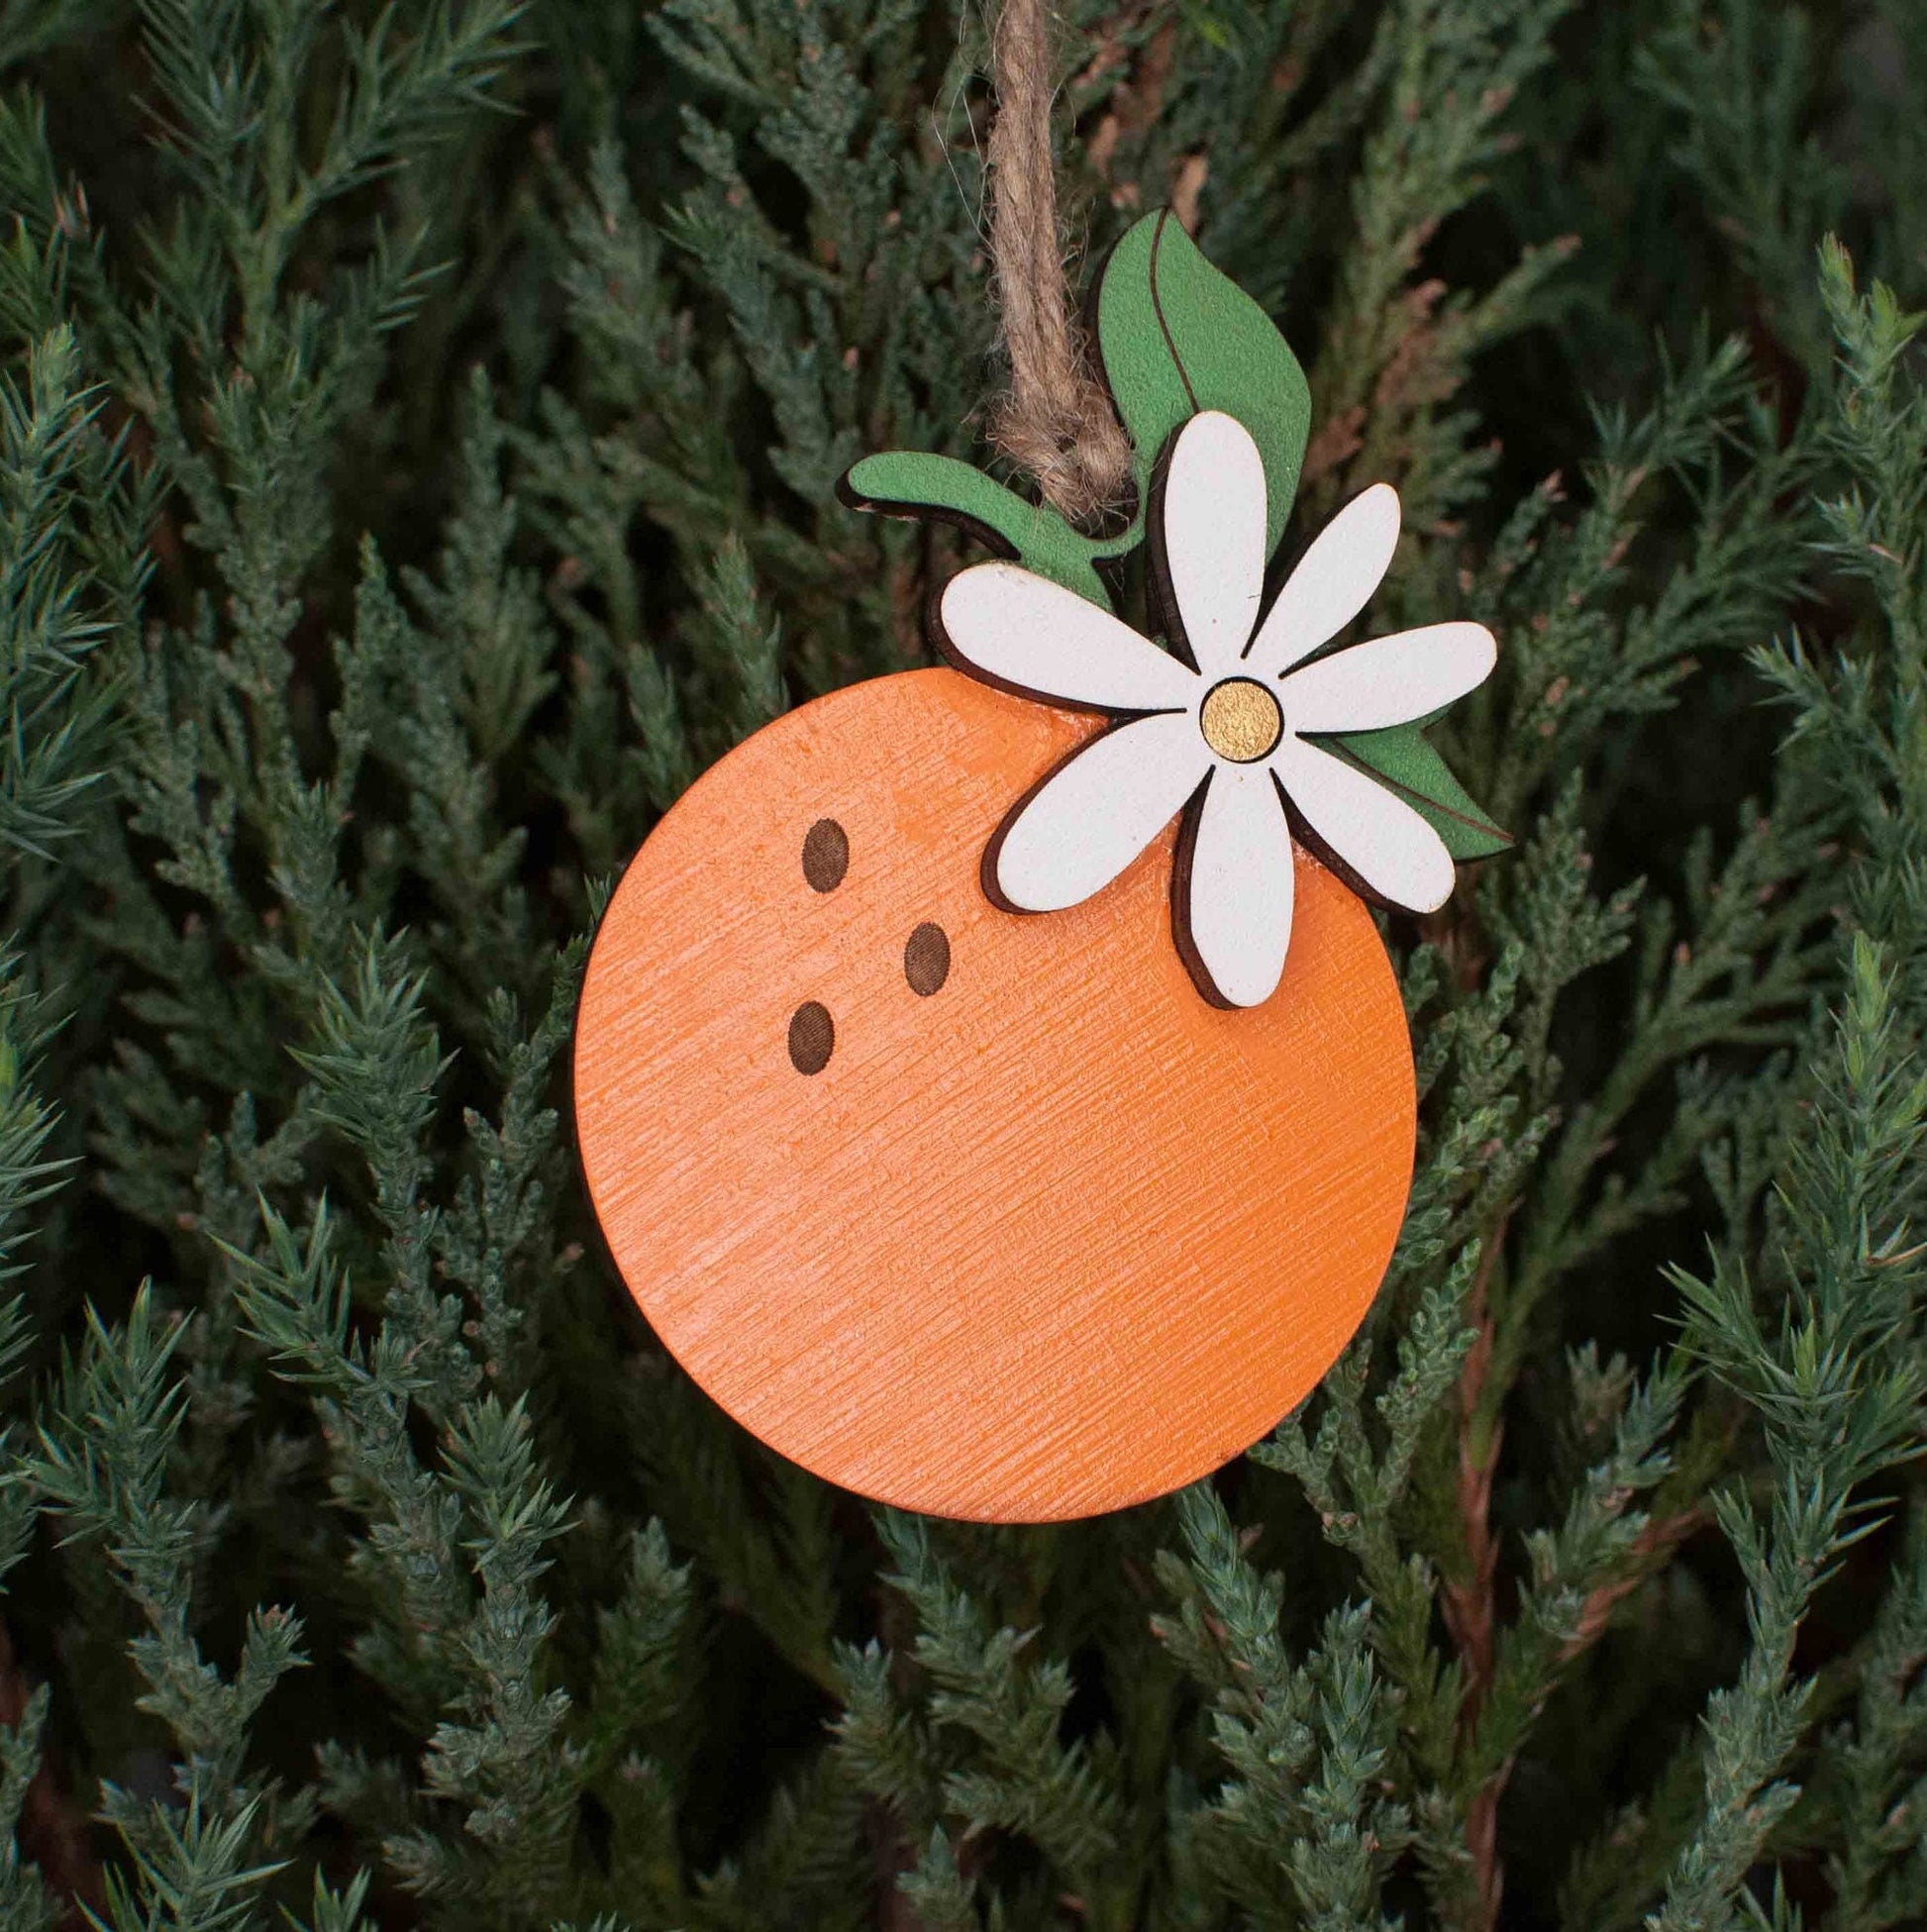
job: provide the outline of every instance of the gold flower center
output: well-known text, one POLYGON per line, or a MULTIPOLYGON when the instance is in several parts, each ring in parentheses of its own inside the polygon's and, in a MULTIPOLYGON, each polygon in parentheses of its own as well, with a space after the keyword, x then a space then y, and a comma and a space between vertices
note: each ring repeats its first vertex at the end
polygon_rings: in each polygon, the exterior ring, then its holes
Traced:
POLYGON ((1283 733, 1283 717, 1278 701, 1265 685, 1248 677, 1230 677, 1216 684, 1204 698, 1199 725, 1210 749, 1220 757, 1236 763, 1251 763, 1263 759, 1274 749, 1283 733))

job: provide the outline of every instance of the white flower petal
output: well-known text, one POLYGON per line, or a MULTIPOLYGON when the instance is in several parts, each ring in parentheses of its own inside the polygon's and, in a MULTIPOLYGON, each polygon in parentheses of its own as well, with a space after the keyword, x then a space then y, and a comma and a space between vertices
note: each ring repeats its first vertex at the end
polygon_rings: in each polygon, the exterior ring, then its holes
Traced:
POLYGON ((1448 622, 1353 645, 1287 674, 1278 694, 1292 732, 1364 731, 1404 723, 1438 710, 1480 684, 1493 668, 1497 648, 1490 632, 1474 622, 1448 622))
POLYGON ((1278 987, 1291 933, 1294 891, 1294 855, 1287 818, 1268 768, 1220 765, 1213 773, 1203 801, 1189 857, 1189 877, 1178 907, 1191 956, 1219 997, 1237 1008, 1260 1005, 1278 987))
POLYGON ((1180 810, 1209 767, 1211 758, 1192 717, 1188 714, 1161 714, 1137 719, 1095 739, 1050 776, 1001 828, 992 847, 992 879, 1002 899, 1022 911, 1054 911, 1080 903, 1116 878, 1180 810))
POLYGON ((1316 538, 1282 587, 1251 647, 1246 665, 1256 677, 1280 675, 1339 633, 1368 603, 1388 569, 1400 533, 1400 506, 1396 491, 1387 484, 1375 484, 1348 503, 1316 538))
POLYGON ((1456 878, 1453 859, 1436 831, 1387 787, 1340 758, 1288 735, 1271 762, 1292 803, 1315 833, 1381 897, 1397 906, 1418 912, 1436 909, 1450 896, 1456 878))
POLYGON ((1212 679, 1234 669, 1257 625, 1267 559, 1267 488, 1263 461, 1253 437, 1235 418, 1209 410, 1192 417, 1178 434, 1166 473, 1160 529, 1165 563, 1186 642, 1202 675, 1212 679))
POLYGON ((945 643, 963 665, 993 682, 1043 697, 1112 712, 1161 710, 1188 706, 1195 700, 1197 679, 1191 669, 1104 610, 1061 585, 1010 562, 994 561, 967 567, 950 580, 941 597, 940 614, 945 643))

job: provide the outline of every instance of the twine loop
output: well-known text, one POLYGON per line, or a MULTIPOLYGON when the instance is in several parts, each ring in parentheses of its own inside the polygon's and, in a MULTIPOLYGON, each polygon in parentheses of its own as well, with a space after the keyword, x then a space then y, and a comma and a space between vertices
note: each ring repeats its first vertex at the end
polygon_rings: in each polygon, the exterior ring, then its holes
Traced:
POLYGON ((991 51, 996 110, 986 145, 991 206, 991 246, 999 300, 1001 341, 1010 366, 1009 387, 994 409, 990 431, 995 448, 1035 478, 1045 499, 1074 525, 1091 526, 1131 502, 1133 452, 1104 389, 1089 371, 1069 297, 1059 219, 1051 125, 1053 95, 1051 30, 1047 0, 1003 0, 993 32, 991 51))

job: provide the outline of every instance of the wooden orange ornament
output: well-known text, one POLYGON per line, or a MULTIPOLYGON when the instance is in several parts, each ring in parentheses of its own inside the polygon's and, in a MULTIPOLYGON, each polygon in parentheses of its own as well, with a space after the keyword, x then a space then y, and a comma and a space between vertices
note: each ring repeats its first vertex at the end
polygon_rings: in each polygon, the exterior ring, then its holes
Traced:
POLYGON ((1465 621, 1344 643, 1394 559, 1402 514, 1387 485, 1355 498, 1266 598, 1306 441, 1304 374, 1271 322, 1160 212, 1124 235, 1100 279, 1097 347, 1134 455, 1137 501, 1128 526, 1089 534, 954 458, 897 451, 856 462, 840 489, 852 506, 960 523, 995 555, 956 573, 933 601, 933 642, 958 669, 906 673, 842 690, 768 726, 702 778, 653 833, 610 904, 588 969, 575 1055, 580 1148, 602 1228, 642 1310, 692 1375, 761 1439, 831 1480, 903 1507, 989 1520, 1061 1519, 1141 1501, 1199 1477, 1245 1449, 1310 1390, 1365 1316, 1393 1248, 1412 1176, 1415 1081, 1399 987, 1361 895, 1415 912, 1444 904, 1462 862, 1505 847, 1424 738, 1425 724, 1493 669, 1496 640, 1465 621), (1147 550, 1145 629, 1113 609, 1116 563, 1147 550))
POLYGON ((1395 977, 1367 907, 1301 849, 1284 978, 1263 1005, 1226 1010, 1201 998, 1171 937, 1172 826, 1096 897, 1043 916, 1000 909, 979 882, 987 839, 1023 794, 1105 727, 1102 720, 1048 707, 935 668, 856 684, 776 720, 713 767, 660 822, 622 880, 600 927, 580 1005, 575 1060, 577 1125, 587 1182, 616 1263, 657 1334, 707 1391, 762 1441, 830 1480, 902 1507, 988 1521, 1075 1517, 1155 1497, 1210 1472, 1263 1435, 1315 1384, 1368 1310, 1395 1243, 1412 1174, 1415 1099, 1409 1037, 1395 977))

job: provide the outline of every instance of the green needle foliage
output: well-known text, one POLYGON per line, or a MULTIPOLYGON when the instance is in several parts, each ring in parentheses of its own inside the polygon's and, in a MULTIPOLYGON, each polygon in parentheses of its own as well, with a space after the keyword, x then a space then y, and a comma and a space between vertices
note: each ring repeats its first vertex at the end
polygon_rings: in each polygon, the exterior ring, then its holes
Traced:
POLYGON ((1065 0, 1057 134, 1076 273, 1162 203, 1281 325, 1311 379, 1311 433, 1287 549, 1369 481, 1401 488, 1409 532, 1371 617, 1378 632, 1470 614, 1500 637, 1499 672, 1436 732, 1469 792, 1520 841, 1431 918, 1387 923, 1415 1033, 1421 1136, 1408 1222, 1376 1306, 1322 1387, 1245 1460, 1175 1498, 1093 1522, 1020 1531, 911 1519, 830 1490, 742 1436, 663 1355, 607 1267, 571 1157, 565 1060, 586 946, 617 871, 692 777, 790 703, 925 660, 924 600, 972 549, 959 531, 853 514, 834 485, 865 454, 926 450, 997 471, 979 438, 999 372, 983 232, 984 16, 925 0, 0 0, 0 1928, 512 1932, 1340 1928, 1905 1928, 1927 1921, 1927 17, 1891 0, 1065 0))

